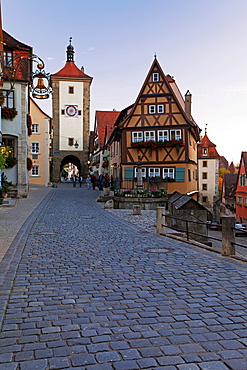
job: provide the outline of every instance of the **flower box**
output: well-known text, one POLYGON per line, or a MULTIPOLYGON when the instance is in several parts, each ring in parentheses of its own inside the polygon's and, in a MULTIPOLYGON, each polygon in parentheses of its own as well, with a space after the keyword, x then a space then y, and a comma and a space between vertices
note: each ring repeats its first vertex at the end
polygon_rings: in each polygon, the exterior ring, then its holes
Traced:
POLYGON ((132 142, 131 145, 132 148, 138 148, 136 149, 143 148, 156 149, 170 147, 175 147, 178 149, 183 146, 184 146, 184 143, 182 139, 178 140, 174 139, 170 140, 160 141, 154 141, 152 140, 146 141, 132 142))
POLYGON ((15 108, 2 107, 1 111, 1 115, 3 119, 9 120, 13 120, 18 113, 15 108))

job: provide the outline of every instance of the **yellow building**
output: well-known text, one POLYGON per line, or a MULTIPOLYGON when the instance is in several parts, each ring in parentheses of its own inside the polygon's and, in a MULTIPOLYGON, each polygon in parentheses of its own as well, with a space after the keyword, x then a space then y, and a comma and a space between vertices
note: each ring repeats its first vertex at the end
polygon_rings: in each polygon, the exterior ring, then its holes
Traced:
POLYGON ((45 113, 40 108, 31 97, 30 100, 30 112, 32 120, 31 130, 32 134, 28 138, 28 156, 32 162, 32 167, 29 171, 29 184, 38 185, 48 186, 50 179, 50 158, 51 136, 51 118, 45 113))

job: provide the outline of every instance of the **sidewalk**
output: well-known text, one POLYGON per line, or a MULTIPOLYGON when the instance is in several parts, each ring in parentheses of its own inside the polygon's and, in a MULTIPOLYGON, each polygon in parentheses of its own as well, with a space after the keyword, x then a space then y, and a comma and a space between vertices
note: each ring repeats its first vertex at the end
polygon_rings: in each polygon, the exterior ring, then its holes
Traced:
POLYGON ((44 198, 49 192, 52 188, 38 187, 31 187, 28 198, 17 199, 15 203, 12 207, 3 205, 0 206, 0 262, 1 262, 6 252, 20 229, 25 221, 44 198))

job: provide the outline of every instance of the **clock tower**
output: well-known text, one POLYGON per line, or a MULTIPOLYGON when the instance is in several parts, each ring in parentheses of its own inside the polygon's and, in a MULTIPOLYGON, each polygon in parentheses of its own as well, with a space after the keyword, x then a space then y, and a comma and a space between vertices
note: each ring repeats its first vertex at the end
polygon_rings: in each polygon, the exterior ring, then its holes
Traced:
POLYGON ((71 43, 72 39, 71 37, 67 49, 67 60, 65 66, 59 71, 51 76, 51 81, 53 93, 52 109, 53 111, 53 139, 52 158, 51 179, 56 180, 60 179, 62 171, 64 165, 70 163, 77 167, 78 173, 85 178, 88 171, 88 165, 87 167, 90 127, 90 86, 93 78, 84 73, 84 68, 80 69, 75 65, 74 58, 74 48, 71 43))

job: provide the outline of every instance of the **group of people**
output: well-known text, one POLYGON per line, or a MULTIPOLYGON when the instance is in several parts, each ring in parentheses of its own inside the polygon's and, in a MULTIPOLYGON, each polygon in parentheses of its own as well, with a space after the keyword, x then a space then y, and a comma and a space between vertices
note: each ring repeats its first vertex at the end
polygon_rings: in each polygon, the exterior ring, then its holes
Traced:
MULTIPOLYGON (((94 173, 91 173, 87 175, 86 181, 87 189, 89 190, 92 188, 94 191, 97 186, 99 190, 103 190, 103 188, 109 187, 113 187, 113 176, 109 177, 108 174, 102 174, 97 178, 94 173)), ((74 174, 72 179, 73 181, 73 187, 76 187, 77 179, 79 179, 79 182, 81 188, 83 182, 83 178, 81 175, 79 178, 75 175, 74 174)))

